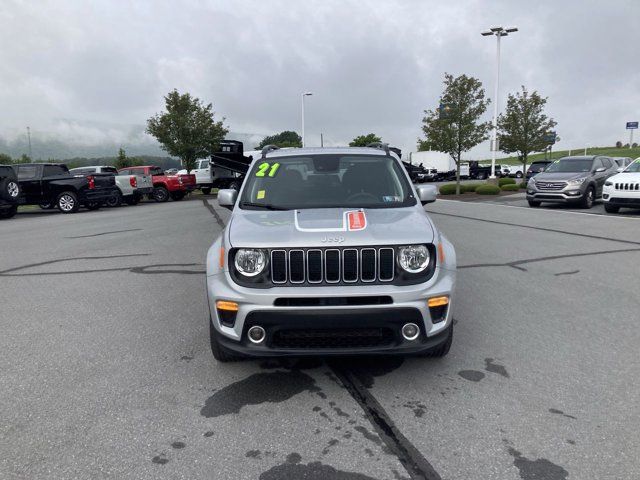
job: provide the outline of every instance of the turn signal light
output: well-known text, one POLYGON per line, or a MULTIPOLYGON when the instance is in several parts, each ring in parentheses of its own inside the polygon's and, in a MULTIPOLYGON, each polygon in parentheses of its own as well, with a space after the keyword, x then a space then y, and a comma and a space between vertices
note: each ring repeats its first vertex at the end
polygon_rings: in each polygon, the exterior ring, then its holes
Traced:
POLYGON ((444 306, 448 305, 449 301, 449 297, 447 296, 442 296, 438 297, 433 297, 429 299, 428 300, 428 307, 432 308, 435 307, 444 306))
POLYGON ((437 251, 438 249, 438 259, 441 265, 442 264, 445 262, 445 254, 443 246, 441 242, 438 244, 437 251))
POLYGON ((219 300, 216 303, 216 307, 218 310, 227 311, 237 312, 239 308, 237 303, 235 302, 219 300))

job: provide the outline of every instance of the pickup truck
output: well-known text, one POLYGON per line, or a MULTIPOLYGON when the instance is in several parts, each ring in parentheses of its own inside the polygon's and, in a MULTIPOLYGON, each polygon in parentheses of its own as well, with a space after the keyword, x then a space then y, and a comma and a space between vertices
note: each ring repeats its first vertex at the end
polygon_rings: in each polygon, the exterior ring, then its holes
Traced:
POLYGON ((12 218, 17 213, 17 204, 20 193, 20 188, 17 176, 12 166, 8 165, 0 165, 0 219, 5 219, 12 218))
POLYGON ((114 166, 88 166, 69 170, 73 175, 92 175, 101 174, 114 175, 117 189, 117 192, 105 203, 109 207, 116 207, 121 205, 123 200, 129 205, 136 205, 144 195, 149 195, 153 193, 152 177, 147 175, 121 174, 114 166))
POLYGON ((196 177, 192 174, 185 174, 167 175, 159 166, 135 166, 118 170, 119 174, 127 174, 152 176, 153 190, 149 197, 158 202, 166 202, 170 197, 175 201, 181 200, 188 193, 196 188, 196 177))
MULTIPOLYGON (((190 172, 196 176, 196 188, 201 190, 203 194, 207 195, 211 193, 212 188, 214 188, 214 183, 211 166, 209 159, 205 159, 203 160, 197 160, 195 168, 190 172)), ((178 170, 176 174, 183 175, 188 173, 186 169, 178 170)))
POLYGON ((76 213, 82 205, 91 210, 96 210, 114 194, 116 189, 114 176, 108 175, 101 175, 75 176, 70 173, 66 165, 49 163, 33 163, 29 164, 20 164, 14 167, 17 171, 18 181, 21 193, 17 200, 19 205, 54 205, 63 213, 76 213))

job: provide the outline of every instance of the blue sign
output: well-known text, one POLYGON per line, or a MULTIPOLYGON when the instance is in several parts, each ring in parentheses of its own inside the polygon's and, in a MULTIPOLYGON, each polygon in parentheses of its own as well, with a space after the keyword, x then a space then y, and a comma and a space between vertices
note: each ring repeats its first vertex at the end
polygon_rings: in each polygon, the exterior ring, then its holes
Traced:
POLYGON ((638 129, 639 122, 637 121, 633 122, 627 122, 626 125, 626 129, 638 129))

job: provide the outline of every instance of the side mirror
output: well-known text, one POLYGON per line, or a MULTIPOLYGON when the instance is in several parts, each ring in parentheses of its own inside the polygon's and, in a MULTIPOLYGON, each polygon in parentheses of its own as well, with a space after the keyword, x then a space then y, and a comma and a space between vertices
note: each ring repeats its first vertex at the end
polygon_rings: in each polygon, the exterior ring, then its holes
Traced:
POLYGON ((618 167, 617 170, 618 173, 620 173, 624 171, 624 167, 618 167))
POLYGON ((218 191, 217 200, 218 198, 218 204, 222 207, 232 210, 237 200, 238 191, 234 189, 222 189, 218 191))
POLYGON ((437 195, 437 190, 436 186, 432 185, 420 185, 416 187, 416 188, 419 199, 422 205, 435 202, 437 195))

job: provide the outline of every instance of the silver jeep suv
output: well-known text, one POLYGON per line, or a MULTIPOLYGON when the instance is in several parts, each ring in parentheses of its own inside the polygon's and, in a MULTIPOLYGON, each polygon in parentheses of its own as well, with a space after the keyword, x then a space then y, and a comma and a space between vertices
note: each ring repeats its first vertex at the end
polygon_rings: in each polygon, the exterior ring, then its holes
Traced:
POLYGON ((451 309, 456 270, 456 258, 453 246, 435 226, 422 206, 436 200, 434 186, 413 186, 398 157, 383 143, 376 148, 311 148, 278 150, 268 146, 250 167, 241 190, 221 190, 218 194, 219 204, 233 211, 225 229, 212 245, 207 256, 207 291, 212 353, 218 361, 228 361, 240 357, 409 353, 443 357, 450 348, 453 332, 451 309))

